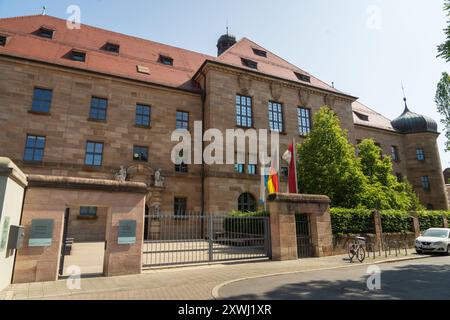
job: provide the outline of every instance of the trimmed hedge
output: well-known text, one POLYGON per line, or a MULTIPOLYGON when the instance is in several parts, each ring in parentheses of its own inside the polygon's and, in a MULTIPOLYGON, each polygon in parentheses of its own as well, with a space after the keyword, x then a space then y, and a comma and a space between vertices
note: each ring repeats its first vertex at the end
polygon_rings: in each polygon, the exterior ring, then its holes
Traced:
POLYGON ((421 231, 424 231, 430 228, 435 228, 444 227, 442 218, 443 216, 447 216, 447 218, 450 218, 449 212, 445 211, 418 211, 420 227, 421 231))
MULTIPOLYGON (((374 233, 373 218, 372 210, 364 209, 355 209, 333 208, 331 210, 331 215, 332 231, 334 235, 359 234, 374 233)), ((384 210, 380 212, 383 232, 388 233, 392 233, 409 232, 413 231, 413 221, 410 212, 398 210, 384 210)), ((419 211, 418 214, 421 231, 431 228, 443 227, 443 221, 442 216, 445 215, 450 223, 450 212, 444 211, 419 211)))
POLYGON ((413 231, 413 220, 409 212, 405 211, 395 210, 384 210, 380 212, 381 220, 382 224, 382 228, 383 232, 387 233, 408 232, 413 231))
POLYGON ((335 208, 331 208, 331 215, 332 231, 334 235, 356 234, 373 233, 374 229, 372 215, 372 211, 367 209, 353 209, 335 208))

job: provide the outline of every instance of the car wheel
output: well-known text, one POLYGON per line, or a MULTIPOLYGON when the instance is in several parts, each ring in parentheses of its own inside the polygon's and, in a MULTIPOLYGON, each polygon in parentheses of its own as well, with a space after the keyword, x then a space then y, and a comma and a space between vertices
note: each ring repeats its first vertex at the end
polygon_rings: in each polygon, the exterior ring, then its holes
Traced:
POLYGON ((417 254, 421 254, 424 252, 420 250, 418 250, 416 248, 416 252, 417 254))
POLYGON ((447 249, 446 255, 449 256, 450 256, 450 244, 449 246, 448 244, 447 249))

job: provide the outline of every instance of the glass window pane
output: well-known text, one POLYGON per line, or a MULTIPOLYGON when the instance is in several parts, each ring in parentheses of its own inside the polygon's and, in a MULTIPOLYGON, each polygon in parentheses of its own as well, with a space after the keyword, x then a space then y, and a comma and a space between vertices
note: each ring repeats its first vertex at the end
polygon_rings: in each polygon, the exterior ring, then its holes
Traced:
POLYGON ((91 154, 86 154, 85 164, 90 165, 94 164, 93 163, 93 155, 91 154))

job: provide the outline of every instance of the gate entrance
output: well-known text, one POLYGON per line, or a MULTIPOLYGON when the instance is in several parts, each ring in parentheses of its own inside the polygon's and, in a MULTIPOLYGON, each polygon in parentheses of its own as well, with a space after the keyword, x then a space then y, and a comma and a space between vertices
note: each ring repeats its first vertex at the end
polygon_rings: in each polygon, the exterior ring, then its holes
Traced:
POLYGON ((217 262, 224 261, 262 259, 270 257, 269 217, 239 217, 190 214, 181 215, 146 215, 148 229, 146 233, 148 236, 143 245, 143 268, 161 266, 217 262))
POLYGON ((108 208, 92 207, 74 207, 70 207, 65 210, 63 229, 63 241, 61 247, 61 254, 59 268, 59 277, 66 277, 71 275, 80 273, 82 277, 104 276, 104 260, 106 245, 106 224, 108 208))
POLYGON ((312 248, 311 233, 310 220, 307 214, 296 214, 296 226, 297 248, 298 258, 306 258, 312 256, 312 248))

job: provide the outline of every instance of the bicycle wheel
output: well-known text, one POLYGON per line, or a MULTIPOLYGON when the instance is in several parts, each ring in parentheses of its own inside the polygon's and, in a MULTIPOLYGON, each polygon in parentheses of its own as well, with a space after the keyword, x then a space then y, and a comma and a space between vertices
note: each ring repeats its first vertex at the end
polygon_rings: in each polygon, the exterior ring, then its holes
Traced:
POLYGON ((350 244, 348 247, 348 255, 350 259, 350 260, 354 260, 353 259, 355 255, 354 244, 350 244))
POLYGON ((357 251, 357 258, 360 263, 363 263, 364 259, 365 261, 366 254, 365 249, 363 247, 359 247, 357 251))

